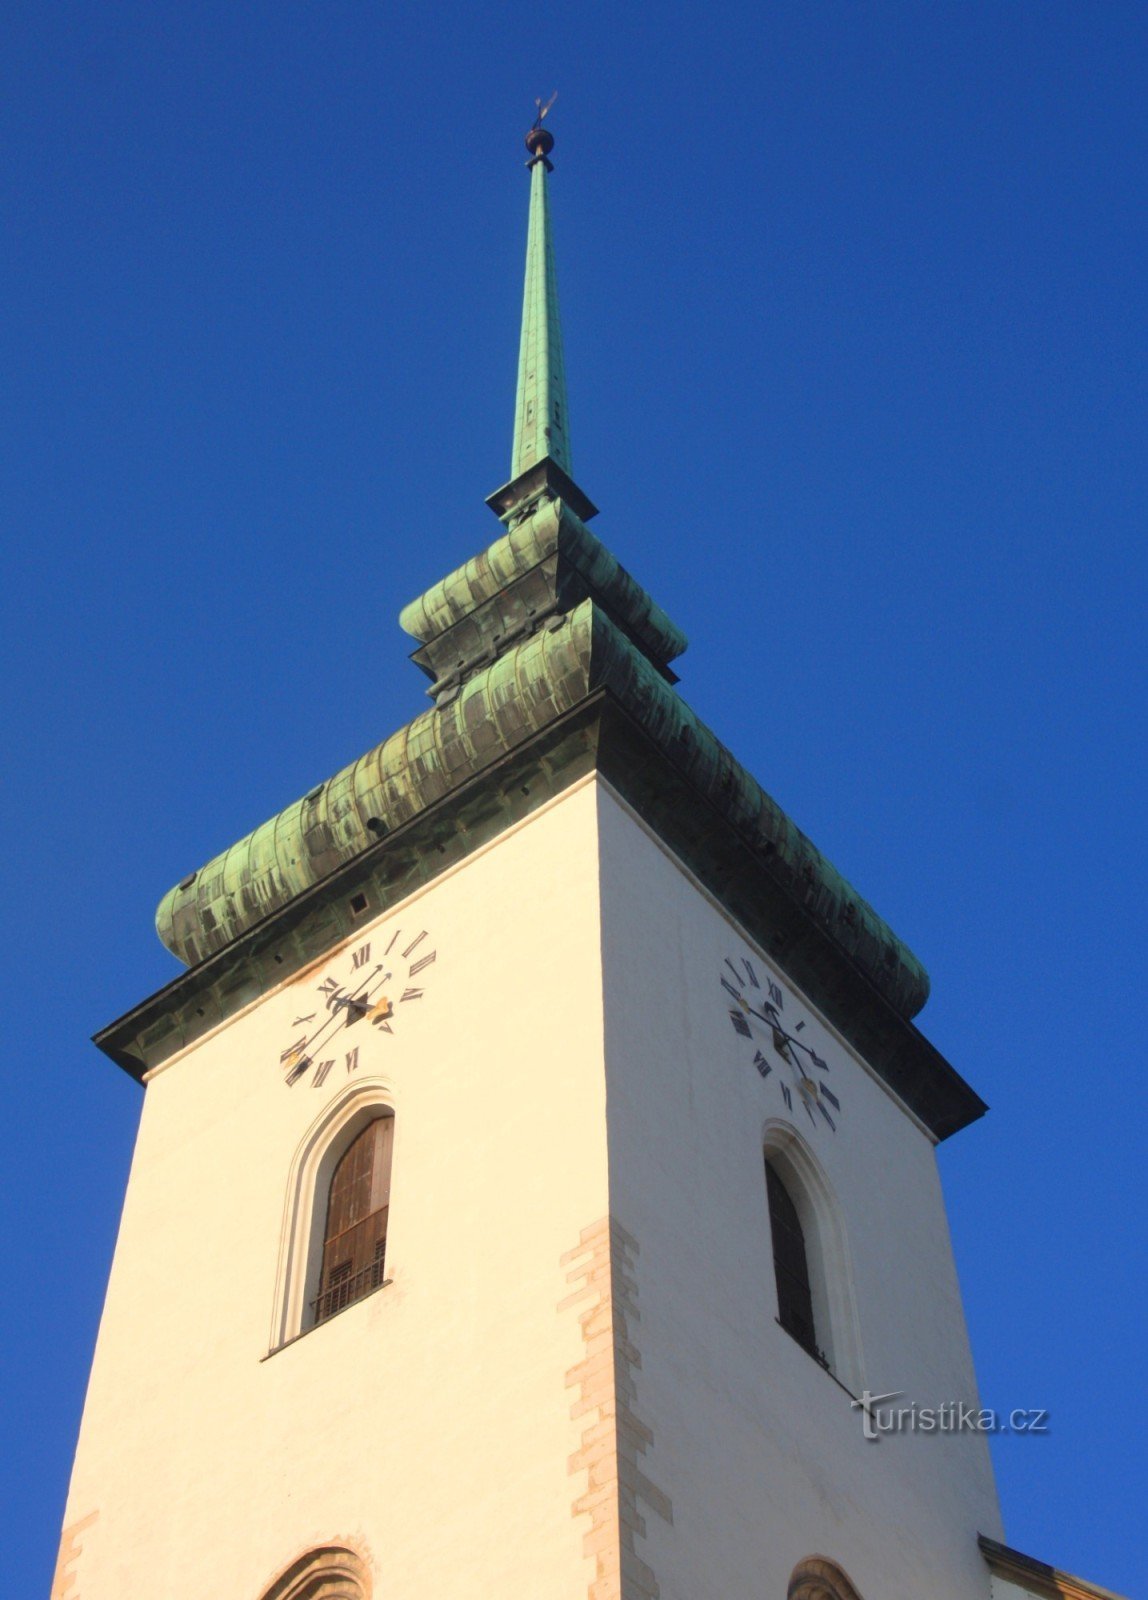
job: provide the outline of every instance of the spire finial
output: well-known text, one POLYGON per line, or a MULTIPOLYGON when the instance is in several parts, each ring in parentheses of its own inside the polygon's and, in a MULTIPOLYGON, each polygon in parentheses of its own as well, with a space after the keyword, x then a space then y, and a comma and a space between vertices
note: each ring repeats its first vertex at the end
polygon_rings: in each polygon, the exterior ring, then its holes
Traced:
POLYGON ((535 103, 537 110, 535 119, 525 139, 525 144, 531 154, 531 159, 526 165, 531 168, 538 162, 542 162, 548 172, 553 170, 553 164, 549 161, 548 156, 554 145, 553 135, 543 125, 544 120, 557 99, 556 89, 544 106, 540 98, 536 98, 535 103))
POLYGON ((584 521, 595 514, 595 508, 571 478, 568 411, 554 255, 550 223, 547 176, 553 169, 548 157, 555 141, 543 122, 557 98, 557 90, 545 104, 536 99, 537 114, 524 142, 530 152, 530 197, 524 293, 510 481, 486 501, 509 527, 515 525, 541 499, 562 499, 584 521))
POLYGON ((572 480, 567 399, 553 244, 551 234, 547 178, 553 168, 548 156, 555 142, 544 122, 557 97, 556 91, 545 104, 536 99, 536 117, 524 141, 530 153, 530 194, 524 292, 510 481, 486 501, 509 527, 515 525, 541 498, 564 500, 583 521, 595 514, 595 507, 572 480))

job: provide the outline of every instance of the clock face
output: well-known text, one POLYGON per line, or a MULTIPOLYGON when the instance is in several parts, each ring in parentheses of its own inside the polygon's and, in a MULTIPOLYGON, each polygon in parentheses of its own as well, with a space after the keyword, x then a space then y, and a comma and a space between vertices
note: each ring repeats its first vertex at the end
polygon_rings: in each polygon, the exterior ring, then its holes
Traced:
POLYGON ((835 1132, 842 1105, 828 1082, 829 1064, 799 1037, 807 1024, 789 995, 789 1009, 783 987, 746 957, 726 958, 719 974, 731 1025, 761 1078, 776 1085, 788 1114, 835 1132))
POLYGON ((286 1085, 291 1088, 305 1081, 320 1089, 333 1072, 343 1077, 358 1070, 381 1039, 400 1029, 405 1010, 423 997, 426 972, 438 959, 426 929, 377 930, 371 937, 345 949, 319 977, 293 991, 295 1010, 290 1041, 277 1058, 286 1085))

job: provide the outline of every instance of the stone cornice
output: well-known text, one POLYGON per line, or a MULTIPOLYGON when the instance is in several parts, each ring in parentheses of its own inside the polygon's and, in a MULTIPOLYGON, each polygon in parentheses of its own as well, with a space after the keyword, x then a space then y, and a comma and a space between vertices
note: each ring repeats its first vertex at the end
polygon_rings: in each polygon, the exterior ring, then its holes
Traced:
POLYGON ((1010 1548, 982 1535, 977 1542, 992 1572, 1004 1580, 1014 1583, 1044 1600, 1125 1600, 1121 1596, 1010 1548))

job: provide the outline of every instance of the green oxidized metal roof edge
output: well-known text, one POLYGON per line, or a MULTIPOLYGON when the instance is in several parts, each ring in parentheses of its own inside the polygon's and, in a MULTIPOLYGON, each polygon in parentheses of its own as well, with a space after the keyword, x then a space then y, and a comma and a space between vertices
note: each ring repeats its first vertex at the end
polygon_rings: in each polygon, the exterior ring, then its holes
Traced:
POLYGON ((928 977, 919 961, 664 680, 657 669, 593 601, 586 599, 559 622, 521 641, 467 681, 453 700, 426 711, 320 787, 241 840, 166 895, 157 912, 157 930, 168 948, 190 965, 223 948, 251 927, 492 763, 598 687, 608 688, 647 735, 754 849, 768 854, 776 876, 904 1017, 914 1016, 928 997, 928 977))
POLYGON ((928 977, 915 957, 673 691, 668 663, 686 650, 686 638, 575 514, 593 515, 594 508, 569 477, 568 411, 547 192, 551 138, 541 111, 530 133, 531 200, 511 482, 490 499, 510 531, 404 608, 400 624, 423 645, 414 658, 434 679, 436 705, 169 891, 156 913, 160 937, 179 958, 192 964, 219 952, 400 828, 483 775, 598 689, 606 689, 672 765, 756 854, 769 860, 771 878, 784 885, 785 897, 815 922, 904 1018, 914 1015, 928 996, 928 977))
POLYGON ((157 913, 157 931, 167 947, 188 964, 204 958, 411 818, 572 705, 584 693, 586 674, 574 627, 567 626, 533 636, 472 677, 451 701, 426 711, 323 784, 245 837, 164 896, 157 913))
POLYGON ((665 664, 683 654, 689 645, 686 636, 563 500, 542 502, 512 530, 411 601, 400 613, 399 624, 408 634, 426 644, 500 594, 517 577, 525 574, 551 555, 558 554, 580 572, 605 605, 655 659, 665 664))

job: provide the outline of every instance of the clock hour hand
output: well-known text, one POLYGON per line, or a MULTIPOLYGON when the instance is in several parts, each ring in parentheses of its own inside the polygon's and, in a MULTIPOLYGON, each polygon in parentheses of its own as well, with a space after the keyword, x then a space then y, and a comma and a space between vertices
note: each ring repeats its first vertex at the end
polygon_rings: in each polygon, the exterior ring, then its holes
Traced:
MULTIPOLYGON (((738 996, 740 1006, 771 1029, 775 1047, 789 1068, 807 1111, 812 1119, 812 1106, 816 1107, 831 1129, 836 1125, 821 1099, 823 1089, 819 1081, 809 1075, 796 1059, 794 1049, 803 1051, 814 1065, 825 1071, 827 1065, 812 1048, 789 1033, 781 1026, 776 1014, 772 1017, 751 1006, 742 996, 738 996)), ((825 1091, 836 1107, 837 1102, 834 1096, 825 1091)))
POLYGON ((296 1062, 304 1057, 310 1059, 321 1043, 325 1043, 330 1035, 342 1025, 347 1026, 370 1015, 375 1004, 371 997, 374 991, 391 976, 380 963, 374 970, 373 981, 361 988, 357 996, 328 995, 325 1003, 330 1014, 311 1036, 303 1041, 295 1055, 296 1062), (340 1009, 347 1009, 346 1017, 340 1017, 340 1009))
POLYGON ((760 1021, 770 1029, 774 1046, 795 1076, 799 1090, 806 1077, 797 1064, 790 1046, 799 1043, 783 1029, 775 1012, 771 1015, 752 1006, 741 994, 736 995, 739 1005, 745 1012, 760 1021))
POLYGON ((387 982, 393 975, 380 965, 375 968, 372 981, 360 987, 358 993, 348 996, 333 996, 327 1001, 330 1008, 343 1007, 347 1013, 345 1025, 349 1026, 358 1021, 379 1013, 384 1017, 390 1014, 391 1008, 384 995, 375 999, 376 992, 382 983, 387 982))
MULTIPOLYGON (((835 1129, 835 1121, 821 1100, 824 1093, 839 1110, 839 1105, 835 1096, 816 1079, 810 1076, 798 1062, 792 1051, 779 1049, 789 1068, 810 1119, 815 1121, 812 1113, 815 1106, 831 1129, 835 1129)), ((827 1065, 810 1048, 778 1028, 776 1032, 790 1045, 794 1045, 808 1054, 812 1062, 823 1068, 827 1065)))
MULTIPOLYGON (((310 1036, 302 1039, 282 1054, 281 1060, 288 1074, 287 1083, 293 1083, 309 1067, 318 1048, 341 1023, 346 1026, 372 1015, 385 1004, 388 1008, 382 1014, 384 1020, 392 1009, 383 997, 377 1000, 372 998, 374 991, 392 976, 381 963, 374 969, 371 982, 361 986, 357 995, 351 996, 329 994, 325 1001, 330 1015, 310 1036), (348 1013, 344 1018, 340 1018, 340 1007, 348 1013)), ((311 1021, 311 1017, 297 1019, 301 1022, 311 1021)))
POLYGON ((739 1003, 743 1009, 761 1021, 771 1029, 775 1037, 783 1040, 790 1046, 805 1053, 814 1065, 824 1069, 826 1064, 811 1047, 786 1030, 781 1024, 776 1012, 773 1017, 751 1006, 743 997, 739 996, 739 1003))
POLYGON ((742 996, 738 995, 738 1003, 744 1011, 753 1016, 770 1028, 773 1033, 791 1043, 800 1043, 795 1040, 782 1027, 776 1012, 771 1015, 755 1008, 742 996))
POLYGON ((333 987, 329 990, 326 985, 322 986, 327 996, 325 1003, 328 1009, 333 1011, 337 1008, 355 1008, 367 1000, 373 988, 377 987, 379 981, 384 981, 391 974, 385 973, 381 963, 372 972, 370 981, 363 979, 356 986, 357 992, 352 994, 343 994, 340 986, 334 987, 334 979, 327 981, 333 987))

